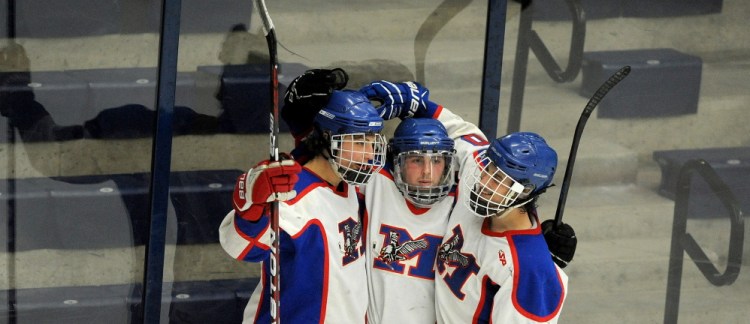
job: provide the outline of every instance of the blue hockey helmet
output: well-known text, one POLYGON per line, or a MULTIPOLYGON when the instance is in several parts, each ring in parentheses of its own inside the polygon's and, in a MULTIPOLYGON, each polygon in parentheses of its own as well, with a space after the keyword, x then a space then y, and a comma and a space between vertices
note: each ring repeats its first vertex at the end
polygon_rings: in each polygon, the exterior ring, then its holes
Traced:
POLYGON ((343 180, 352 185, 361 185, 367 183, 373 173, 379 172, 385 164, 386 150, 386 140, 380 133, 385 123, 367 97, 358 92, 349 90, 338 90, 333 92, 327 104, 318 113, 314 119, 314 124, 326 144, 330 156, 329 161, 332 167, 343 180))
POLYGON ((449 137, 445 128, 440 121, 427 118, 407 118, 402 121, 396 129, 389 145, 393 158, 393 169, 394 181, 397 187, 408 201, 419 207, 426 208, 442 200, 449 194, 454 182, 453 166, 454 148, 454 141, 449 137))
POLYGON ((558 160, 556 152, 550 147, 542 137, 537 134, 529 132, 519 132, 510 134, 492 141, 486 151, 479 154, 476 159, 478 167, 474 174, 474 181, 465 182, 470 194, 466 204, 478 215, 485 217, 495 215, 510 207, 523 205, 531 200, 526 198, 547 188, 551 185, 556 169, 558 160), (523 199, 517 203, 517 199, 523 199))
POLYGON ((406 118, 397 127, 392 138, 389 143, 391 152, 394 156, 402 152, 411 151, 453 151, 454 147, 454 141, 448 135, 447 131, 442 123, 437 120, 429 118, 406 118))
POLYGON ((335 90, 332 94, 328 102, 318 113, 314 119, 314 124, 323 132, 328 132, 332 135, 359 133, 378 133, 383 130, 384 121, 366 96, 356 91, 350 90, 335 90))
POLYGON ((539 190, 545 189, 551 185, 556 169, 558 161, 557 154, 546 142, 540 135, 530 132, 519 132, 510 134, 493 141, 487 151, 487 155, 492 162, 512 178, 527 187, 531 186, 530 191, 531 195, 539 190))

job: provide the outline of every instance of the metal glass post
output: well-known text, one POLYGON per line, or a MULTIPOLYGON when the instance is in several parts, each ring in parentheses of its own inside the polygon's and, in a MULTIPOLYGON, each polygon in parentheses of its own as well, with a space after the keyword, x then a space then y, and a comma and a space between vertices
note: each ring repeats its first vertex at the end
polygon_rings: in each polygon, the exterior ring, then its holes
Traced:
POLYGON ((484 61, 479 122, 479 127, 485 135, 490 139, 497 137, 497 128, 499 109, 500 89, 502 70, 502 61, 504 46, 505 23, 507 10, 507 0, 501 0, 497 1, 488 1, 488 6, 484 61))
POLYGON ((181 0, 162 0, 162 15, 161 24, 157 91, 155 133, 152 149, 152 166, 150 196, 150 206, 151 210, 149 238, 146 244, 146 249, 144 279, 144 292, 142 296, 143 323, 159 323, 161 302, 167 218, 172 141, 172 129, 175 97, 181 4, 181 0))

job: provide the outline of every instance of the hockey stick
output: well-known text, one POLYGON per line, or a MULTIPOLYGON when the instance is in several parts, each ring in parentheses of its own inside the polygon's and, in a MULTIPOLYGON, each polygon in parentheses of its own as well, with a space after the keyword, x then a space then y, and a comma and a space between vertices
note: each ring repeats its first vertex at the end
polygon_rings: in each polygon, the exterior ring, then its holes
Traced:
POLYGON ((557 227, 562 223, 562 218, 569 188, 578 147, 582 134, 583 130, 588 119, 594 109, 607 93, 621 81, 630 73, 631 66, 624 66, 610 77, 605 83, 601 85, 588 102, 583 111, 580 117, 577 125, 575 131, 568 161, 562 185, 554 222, 554 226, 557 227))
MULTIPOLYGON (((269 122, 270 130, 270 159, 273 161, 279 161, 279 152, 277 139, 279 131, 278 75, 278 70, 277 43, 274 25, 269 14, 264 0, 256 0, 257 8, 263 23, 265 37, 268 45, 270 60, 270 78, 271 88, 270 93, 271 99, 270 118, 269 122)), ((270 288, 271 298, 270 312, 272 323, 280 323, 280 296, 279 241, 280 228, 279 227, 279 209, 278 201, 273 201, 270 206, 270 224, 271 252, 270 265, 271 283, 270 288)))

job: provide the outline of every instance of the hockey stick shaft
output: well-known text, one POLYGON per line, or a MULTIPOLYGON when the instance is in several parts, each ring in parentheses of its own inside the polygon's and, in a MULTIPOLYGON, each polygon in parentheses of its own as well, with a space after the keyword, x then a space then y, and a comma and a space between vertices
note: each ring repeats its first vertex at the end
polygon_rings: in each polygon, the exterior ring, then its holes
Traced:
MULTIPOLYGON (((270 100, 271 100, 269 125, 270 129, 270 159, 273 161, 279 161, 279 152, 277 139, 279 131, 278 73, 279 66, 277 52, 277 43, 274 25, 269 14, 264 0, 256 0, 257 9, 262 20, 266 39, 268 45, 270 61, 270 100)), ((280 262, 279 239, 280 235, 279 218, 279 208, 278 201, 273 201, 270 206, 270 226, 271 250, 269 270, 271 277, 270 293, 271 297, 270 314, 272 323, 280 323, 280 262)))
POLYGON ((562 222, 562 218, 575 162, 578 148, 584 127, 589 117, 593 111, 606 94, 630 73, 631 66, 624 66, 607 79, 599 88, 590 99, 584 109, 580 117, 576 127, 563 181, 554 221, 555 227, 559 226, 562 222))

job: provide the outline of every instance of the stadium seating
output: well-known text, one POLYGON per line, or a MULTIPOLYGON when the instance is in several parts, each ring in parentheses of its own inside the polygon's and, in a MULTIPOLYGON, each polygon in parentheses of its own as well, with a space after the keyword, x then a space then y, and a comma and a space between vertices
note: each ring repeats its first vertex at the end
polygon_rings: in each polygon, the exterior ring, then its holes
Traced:
MULTIPOLYGON (((653 156, 654 160, 658 163, 661 169, 661 180, 658 193, 673 200, 676 194, 678 178, 684 164, 690 160, 703 159, 715 170, 717 174, 726 184, 738 202, 745 215, 750 215, 750 147, 728 147, 724 148, 712 148, 654 151, 653 156)), ((688 218, 712 218, 725 216, 724 208, 715 193, 712 192, 707 183, 699 177, 694 177, 691 183, 691 197, 688 208, 688 218)))
MULTIPOLYGON (((0 322, 73 324, 86 323, 142 323, 141 309, 142 284, 131 284, 129 285, 112 285, 18 289, 14 291, 15 312, 9 310, 9 291, 0 291, 0 322)), ((257 278, 246 279, 232 279, 165 283, 161 308, 163 314, 168 314, 170 323, 205 323, 220 324, 241 323, 242 313, 252 291, 259 282, 257 278)))
MULTIPOLYGON (((0 222, 7 225, 11 215, 15 225, 11 230, 5 225, 0 230, 0 239, 5 242, 10 231, 14 232, 16 252, 40 249, 94 249, 143 245, 147 240, 150 209, 149 202, 149 192, 150 174, 145 173, 87 176, 0 180, 0 222)), ((168 213, 169 232, 177 244, 205 244, 218 242, 218 227, 226 212, 231 209, 231 196, 235 179, 243 172, 238 170, 201 170, 172 172, 170 182, 170 203, 168 213)))

